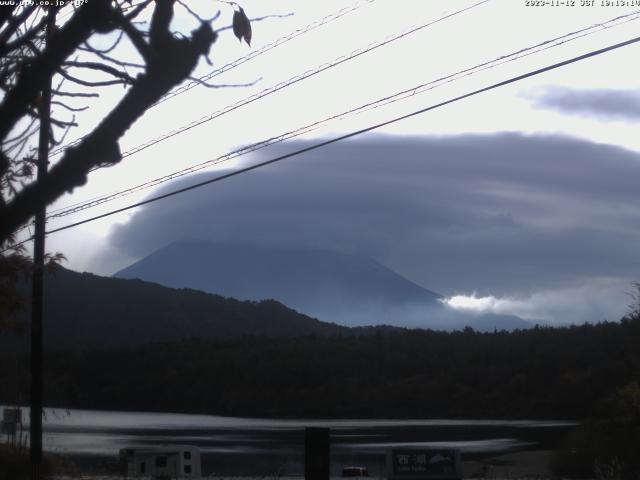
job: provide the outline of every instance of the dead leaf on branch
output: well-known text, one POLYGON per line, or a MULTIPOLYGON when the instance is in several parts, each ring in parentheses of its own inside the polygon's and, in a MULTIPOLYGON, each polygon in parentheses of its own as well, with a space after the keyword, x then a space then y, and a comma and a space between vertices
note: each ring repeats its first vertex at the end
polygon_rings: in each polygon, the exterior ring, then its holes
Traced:
POLYGON ((234 12, 233 21, 233 31, 236 37, 241 41, 244 39, 249 46, 251 41, 252 33, 250 22, 244 11, 241 6, 237 8, 239 9, 234 12))

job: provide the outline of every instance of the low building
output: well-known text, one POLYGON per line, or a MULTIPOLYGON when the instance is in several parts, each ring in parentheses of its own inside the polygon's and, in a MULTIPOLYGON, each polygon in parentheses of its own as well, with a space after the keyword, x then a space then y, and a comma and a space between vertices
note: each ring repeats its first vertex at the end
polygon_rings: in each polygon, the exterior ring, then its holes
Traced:
POLYGON ((164 445, 164 446, 130 449, 120 449, 120 460, 125 478, 148 477, 156 478, 184 479, 198 478, 202 477, 200 451, 198 447, 185 445, 164 445))

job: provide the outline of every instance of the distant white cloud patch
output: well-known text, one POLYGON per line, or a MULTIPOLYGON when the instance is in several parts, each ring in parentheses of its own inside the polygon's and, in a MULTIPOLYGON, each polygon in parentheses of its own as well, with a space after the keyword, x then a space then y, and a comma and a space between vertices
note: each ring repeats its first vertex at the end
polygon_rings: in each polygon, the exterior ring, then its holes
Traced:
POLYGON ((578 90, 564 87, 550 86, 524 94, 536 107, 556 110, 562 113, 594 117, 606 120, 619 120, 640 121, 640 90, 625 90, 603 89, 578 90))
POLYGON ((625 305, 630 303, 631 297, 626 294, 630 289, 630 285, 618 280, 606 279, 596 281, 575 287, 555 290, 546 290, 525 296, 507 296, 501 297, 492 295, 478 296, 476 292, 469 294, 457 294, 439 300, 444 304, 455 310, 481 314, 488 313, 515 315, 533 322, 544 323, 559 323, 557 319, 562 319, 560 323, 567 324, 583 324, 586 318, 590 318, 594 321, 617 320, 624 316, 628 309, 625 305))
POLYGON ((474 292, 470 295, 463 295, 465 294, 456 295, 446 298, 440 300, 442 303, 456 310, 481 313, 486 312, 496 312, 502 309, 502 307, 506 302, 510 303, 512 300, 499 299, 492 295, 482 297, 478 297, 476 292, 474 292))

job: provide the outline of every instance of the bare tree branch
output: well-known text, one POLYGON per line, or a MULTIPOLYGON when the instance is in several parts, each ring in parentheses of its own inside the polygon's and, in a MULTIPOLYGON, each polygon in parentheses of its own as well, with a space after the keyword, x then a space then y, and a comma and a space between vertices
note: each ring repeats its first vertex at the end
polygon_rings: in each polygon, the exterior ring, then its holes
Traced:
POLYGON ((68 121, 55 118, 52 116, 50 120, 52 121, 50 122, 56 126, 64 128, 71 126, 77 126, 77 124, 75 121, 75 116, 72 117, 72 120, 68 121))
POLYGON ((20 133, 16 134, 14 137, 8 138, 4 140, 3 144, 7 144, 13 142, 14 142, 24 137, 26 134, 37 121, 38 120, 34 118, 33 117, 29 123, 28 123, 27 127, 23 129, 20 133))
POLYGON ((263 79, 261 77, 251 82, 246 83, 234 84, 211 84, 206 82, 199 78, 189 76, 188 79, 198 84, 207 88, 226 88, 245 87, 249 87, 255 85, 263 79))
POLYGON ((128 67, 142 69, 146 68, 146 65, 138 63, 128 62, 119 60, 110 56, 97 51, 93 52, 90 50, 85 50, 92 53, 104 60, 124 68, 128 67))
POLYGON ((177 0, 178 4, 184 8, 188 13, 201 23, 210 22, 213 20, 211 19, 204 19, 189 7, 186 3, 181 0, 177 0))
POLYGON ((60 160, 52 167, 48 175, 42 180, 28 185, 18 192, 6 206, 0 210, 0 239, 5 239, 21 225, 27 222, 33 213, 34 205, 52 202, 64 193, 84 184, 91 169, 101 165, 118 163, 121 158, 118 141, 136 120, 165 94, 188 77, 196 66, 200 57, 207 54, 217 35, 208 24, 203 24, 193 32, 190 39, 176 39, 170 35, 169 26, 173 13, 173 0, 157 0, 151 27, 150 49, 153 53, 148 56, 147 68, 112 111, 105 117, 101 123, 76 146, 67 149, 60 160))
POLYGON ((8 51, 5 48, 11 37, 16 33, 19 28, 36 9, 37 7, 35 1, 33 4, 26 7, 24 9, 16 18, 10 15, 6 18, 7 28, 0 35, 0 55, 8 51))
POLYGON ((89 108, 88 106, 80 107, 72 107, 62 102, 53 100, 51 103, 52 105, 56 105, 60 106, 69 111, 74 112, 78 112, 87 110, 89 108))
POLYGON ((36 36, 42 32, 47 20, 44 16, 36 26, 30 28, 25 34, 19 37, 12 42, 2 43, 0 40, 0 55, 3 55, 14 50, 18 49, 24 45, 33 45, 31 42, 36 36))
POLYGON ((105 49, 100 49, 89 44, 89 38, 83 45, 85 46, 79 46, 78 49, 81 50, 89 51, 93 53, 98 53, 107 54, 114 50, 120 43, 123 37, 124 33, 123 31, 120 31, 116 39, 113 44, 105 49))
POLYGON ((116 13, 116 20, 118 27, 120 27, 129 38, 132 43, 147 64, 152 60, 153 53, 144 38, 141 32, 136 29, 126 17, 121 14, 116 13))
POLYGON ((152 1, 153 0, 145 0, 139 4, 134 7, 132 11, 126 14, 125 16, 128 20, 132 20, 140 14, 152 1))
POLYGON ((152 16, 149 32, 151 46, 154 50, 156 54, 166 45, 168 45, 172 39, 170 32, 170 23, 173 16, 173 5, 176 0, 159 0, 152 16))
POLYGON ((14 9, 15 9, 15 5, 8 5, 1 9, 0 10, 0 29, 4 28, 4 24, 12 17, 14 9))
POLYGON ((134 79, 125 74, 127 78, 120 78, 115 80, 99 81, 89 81, 77 78, 69 73, 63 69, 60 69, 56 72, 68 80, 72 82, 83 86, 92 87, 108 86, 120 84, 126 84, 133 83, 134 79))
POLYGON ((67 61, 62 65, 77 68, 82 68, 94 70, 102 71, 111 75, 115 77, 126 81, 132 83, 136 80, 130 76, 125 72, 119 70, 111 66, 98 62, 72 61, 67 61))
POLYGON ((33 104, 47 78, 51 77, 54 71, 58 69, 62 63, 80 44, 84 43, 92 32, 98 30, 106 31, 111 27, 108 20, 114 16, 109 0, 93 0, 84 4, 78 11, 53 38, 42 54, 30 65, 24 69, 15 86, 6 95, 0 105, 0 140, 5 138, 13 126, 27 111, 30 105, 33 104))
POLYGON ((51 91, 57 96, 76 97, 85 97, 83 98, 92 97, 99 97, 99 94, 94 92, 72 92, 62 91, 55 89, 51 91))

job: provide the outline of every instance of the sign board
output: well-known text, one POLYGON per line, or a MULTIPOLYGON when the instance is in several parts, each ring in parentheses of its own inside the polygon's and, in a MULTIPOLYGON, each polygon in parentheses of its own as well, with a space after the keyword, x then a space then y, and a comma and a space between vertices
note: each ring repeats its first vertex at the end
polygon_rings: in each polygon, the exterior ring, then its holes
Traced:
POLYGON ((5 422, 10 423, 22 424, 22 419, 21 410, 18 408, 3 408, 3 416, 2 420, 5 422))
POLYGON ((457 479, 462 477, 460 459, 460 451, 456 449, 392 449, 387 451, 387 478, 392 479, 457 479))

